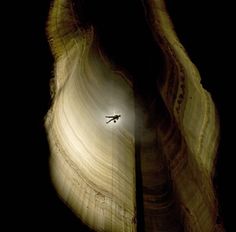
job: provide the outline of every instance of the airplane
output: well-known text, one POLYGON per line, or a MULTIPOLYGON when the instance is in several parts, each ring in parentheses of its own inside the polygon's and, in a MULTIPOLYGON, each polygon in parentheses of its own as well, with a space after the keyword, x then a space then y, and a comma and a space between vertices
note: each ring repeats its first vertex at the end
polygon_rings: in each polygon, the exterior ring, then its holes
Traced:
POLYGON ((114 121, 115 124, 116 122, 121 116, 122 115, 115 115, 113 116, 105 116, 106 118, 110 118, 110 120, 106 122, 107 124, 112 121, 114 121))

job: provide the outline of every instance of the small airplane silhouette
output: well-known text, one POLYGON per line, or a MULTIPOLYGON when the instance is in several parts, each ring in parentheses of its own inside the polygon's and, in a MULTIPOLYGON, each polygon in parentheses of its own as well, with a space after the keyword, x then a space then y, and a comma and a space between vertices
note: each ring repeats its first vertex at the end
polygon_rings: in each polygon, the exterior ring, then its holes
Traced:
POLYGON ((105 116, 106 118, 110 118, 110 120, 106 122, 107 124, 112 121, 114 121, 115 124, 116 122, 121 116, 122 115, 115 115, 113 116, 105 116))

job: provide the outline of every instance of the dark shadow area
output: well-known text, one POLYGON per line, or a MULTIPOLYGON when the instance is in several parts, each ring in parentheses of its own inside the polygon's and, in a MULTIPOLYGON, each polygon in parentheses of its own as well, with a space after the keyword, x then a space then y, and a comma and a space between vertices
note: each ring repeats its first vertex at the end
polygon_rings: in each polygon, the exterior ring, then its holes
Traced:
POLYGON ((139 108, 139 104, 136 98, 135 107, 135 142, 136 140, 135 147, 135 162, 136 182, 136 213, 137 217, 136 221, 137 225, 137 232, 144 232, 145 230, 144 210, 143 197, 143 184, 141 166, 141 146, 140 142, 136 142, 141 140, 140 135, 140 120, 141 122, 139 115, 140 115, 139 108))
POLYGON ((117 1, 100 0, 102 1, 84 0, 72 0, 77 4, 78 16, 80 17, 79 9, 84 9, 83 18, 82 22, 87 26, 92 25, 94 26, 100 44, 104 52, 117 68, 124 70, 133 77, 135 77, 135 81, 141 85, 142 85, 142 89, 144 95, 147 91, 149 95, 156 86, 156 79, 163 65, 162 55, 159 48, 154 39, 145 19, 144 10, 141 1, 135 0, 126 1, 124 0, 117 1))

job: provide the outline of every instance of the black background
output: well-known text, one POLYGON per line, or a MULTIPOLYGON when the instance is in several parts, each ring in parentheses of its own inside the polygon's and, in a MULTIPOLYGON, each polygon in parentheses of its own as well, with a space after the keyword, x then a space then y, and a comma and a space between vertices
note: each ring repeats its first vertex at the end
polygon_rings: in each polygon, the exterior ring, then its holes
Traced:
MULTIPOLYGON (((2 87, 2 92, 6 91, 3 102, 4 111, 9 123, 4 121, 3 126, 7 129, 4 133, 4 142, 7 148, 5 152, 10 161, 1 164, 4 178, 2 192, 8 196, 3 202, 6 206, 5 214, 8 228, 12 226, 21 228, 27 231, 43 231, 49 229, 59 229, 63 231, 86 231, 86 229, 63 204, 57 196, 50 182, 48 164, 49 151, 44 128, 44 117, 50 105, 49 86, 49 80, 52 76, 53 66, 53 60, 46 37, 45 28, 50 2, 45 0, 9 6, 8 16, 3 19, 3 23, 6 27, 6 31, 3 36, 10 48, 4 57, 9 65, 2 68, 7 71, 6 79, 7 84, 6 88, 2 87)), ((233 216, 231 212, 234 208, 235 199, 232 193, 232 189, 235 182, 234 177, 234 156, 232 131, 234 126, 233 122, 233 78, 232 46, 232 17, 229 5, 220 5, 215 2, 210 3, 202 0, 194 0, 190 1, 184 0, 168 0, 167 4, 178 35, 192 60, 199 69, 204 87, 211 93, 218 109, 221 122, 221 136, 215 180, 216 191, 219 198, 219 205, 221 217, 227 231, 233 231, 233 216)), ((111 52, 111 56, 121 65, 129 69, 131 73, 145 61, 142 57, 151 53, 150 57, 158 60, 158 55, 154 52, 159 50, 153 43, 144 21, 135 19, 143 16, 139 0, 121 1, 93 1, 86 2, 84 7, 94 22, 98 22, 102 39, 108 44, 106 49, 111 52), (136 43, 133 43, 132 33, 138 33, 139 38, 136 43), (142 48, 137 52, 135 46, 148 43, 148 47, 142 48), (127 25, 135 25, 130 33, 127 25), (122 37, 122 32, 129 34, 128 38, 122 37), (111 33, 107 32, 106 27, 111 28, 111 33), (108 13, 111 7, 114 13, 108 13), (114 22, 118 29, 113 29, 114 22), (115 50, 110 49, 115 45, 115 50), (112 16, 112 20, 106 19, 112 16), (119 22, 122 26, 119 30, 119 22)), ((148 92, 148 86, 143 90, 148 92)), ((149 60, 153 66, 157 65, 149 60)))

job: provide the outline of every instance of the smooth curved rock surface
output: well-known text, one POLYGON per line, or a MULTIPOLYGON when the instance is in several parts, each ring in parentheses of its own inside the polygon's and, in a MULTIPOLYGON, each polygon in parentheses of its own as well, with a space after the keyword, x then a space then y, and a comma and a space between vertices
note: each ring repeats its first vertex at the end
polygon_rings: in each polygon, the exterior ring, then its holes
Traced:
POLYGON ((47 117, 48 138, 50 142, 51 152, 51 175, 56 188, 60 196, 79 217, 91 228, 98 231, 135 231, 134 219, 135 215, 135 178, 134 155, 134 107, 132 86, 122 76, 122 74, 112 69, 104 59, 93 40, 93 29, 83 32, 78 32, 78 36, 60 37, 54 29, 54 21, 55 14, 59 14, 58 18, 62 17, 61 12, 67 13, 62 6, 62 1, 56 1, 52 13, 52 24, 51 28, 52 38, 55 48, 55 53, 59 55, 55 67, 55 73, 56 77, 53 84, 54 100, 52 108, 47 117), (106 124, 106 115, 112 115, 116 113, 123 116, 115 123, 106 124), (56 49, 62 45, 61 51, 56 49))

